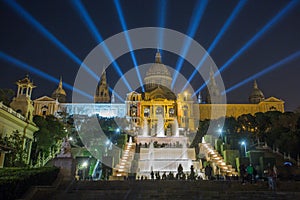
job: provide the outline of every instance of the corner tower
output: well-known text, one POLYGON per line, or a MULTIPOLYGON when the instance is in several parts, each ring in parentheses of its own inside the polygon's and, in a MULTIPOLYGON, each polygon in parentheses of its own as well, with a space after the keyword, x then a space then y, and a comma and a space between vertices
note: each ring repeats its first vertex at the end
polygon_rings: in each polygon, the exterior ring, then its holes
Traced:
POLYGON ((20 80, 19 79, 16 83, 18 87, 17 93, 10 104, 10 107, 16 111, 17 112, 21 114, 25 117, 26 117, 28 121, 32 121, 33 117, 33 113, 34 109, 32 100, 31 99, 32 90, 36 87, 30 80, 28 76, 28 74, 24 79, 20 80))
POLYGON ((208 104, 215 103, 220 103, 221 101, 221 95, 217 84, 216 83, 214 76, 214 71, 213 73, 212 67, 210 71, 210 76, 209 83, 207 85, 207 98, 206 100, 208 104))

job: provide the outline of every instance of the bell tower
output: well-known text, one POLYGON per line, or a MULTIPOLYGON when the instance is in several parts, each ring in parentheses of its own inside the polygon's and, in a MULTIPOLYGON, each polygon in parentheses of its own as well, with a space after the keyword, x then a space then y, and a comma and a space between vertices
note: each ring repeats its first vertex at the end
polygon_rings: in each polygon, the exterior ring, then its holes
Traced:
POLYGON ((107 72, 103 71, 100 79, 100 82, 97 87, 96 94, 94 98, 94 102, 97 103, 109 103, 110 101, 109 91, 107 82, 106 77, 106 73, 107 72))
POLYGON ((33 105, 33 103, 31 99, 32 90, 36 87, 30 80, 28 76, 28 74, 24 79, 20 80, 19 79, 16 83, 18 87, 17 93, 10 104, 10 107, 27 118, 28 121, 32 121, 34 108, 33 105))
POLYGON ((206 102, 209 104, 216 103, 220 103, 221 101, 221 95, 217 84, 216 83, 214 76, 214 73, 211 67, 210 72, 210 77, 209 81, 207 85, 207 95, 206 102))

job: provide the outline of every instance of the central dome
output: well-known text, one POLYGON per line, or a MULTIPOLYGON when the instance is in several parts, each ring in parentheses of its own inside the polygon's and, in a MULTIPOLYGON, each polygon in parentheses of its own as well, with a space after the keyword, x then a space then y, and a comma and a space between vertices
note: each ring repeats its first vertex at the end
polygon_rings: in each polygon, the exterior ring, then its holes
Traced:
POLYGON ((168 69, 161 61, 161 56, 159 50, 156 54, 155 58, 155 62, 149 69, 146 74, 146 76, 144 80, 145 84, 146 90, 151 90, 156 87, 159 86, 163 86, 169 88, 171 88, 172 77, 168 69))

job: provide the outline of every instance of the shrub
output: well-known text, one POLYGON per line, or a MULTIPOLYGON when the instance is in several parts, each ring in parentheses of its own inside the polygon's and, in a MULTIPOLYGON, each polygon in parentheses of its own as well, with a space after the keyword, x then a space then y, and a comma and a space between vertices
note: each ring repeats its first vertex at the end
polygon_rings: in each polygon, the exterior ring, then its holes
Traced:
POLYGON ((43 167, 41 168, 6 168, 0 169, 0 199, 13 199, 20 198, 31 186, 38 185, 51 185, 52 183, 57 177, 60 168, 52 167, 43 167))

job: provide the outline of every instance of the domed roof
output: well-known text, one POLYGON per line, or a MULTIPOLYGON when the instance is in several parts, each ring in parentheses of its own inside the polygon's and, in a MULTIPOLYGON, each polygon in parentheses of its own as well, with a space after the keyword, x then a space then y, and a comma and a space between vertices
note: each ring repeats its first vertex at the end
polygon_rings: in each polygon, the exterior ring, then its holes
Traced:
POLYGON ((52 95, 57 94, 58 96, 58 94, 66 96, 66 93, 64 89, 62 88, 57 88, 52 94, 52 95))
POLYGON ((59 102, 65 102, 66 98, 66 93, 64 89, 62 87, 62 78, 60 78, 60 80, 58 88, 55 90, 54 91, 52 94, 52 98, 57 99, 58 99, 59 102))
POLYGON ((154 63, 149 69, 146 74, 146 78, 147 77, 155 75, 162 75, 166 76, 171 77, 171 75, 169 71, 165 65, 160 63, 154 63))
POLYGON ((159 50, 156 54, 155 58, 155 62, 149 69, 146 74, 146 77, 154 75, 162 75, 171 77, 171 75, 169 71, 165 65, 163 64, 162 64, 161 60, 161 56, 159 50))
POLYGON ((258 88, 257 83, 258 82, 254 81, 254 86, 252 92, 249 97, 249 102, 252 103, 258 103, 264 100, 265 98, 263 92, 258 88))
POLYGON ((151 66, 147 72, 145 77, 144 82, 146 86, 146 90, 152 89, 156 87, 158 85, 164 86, 170 88, 171 86, 172 79, 171 74, 168 69, 166 65, 164 65, 161 61, 161 56, 159 50, 156 54, 155 59, 155 63, 151 66))

